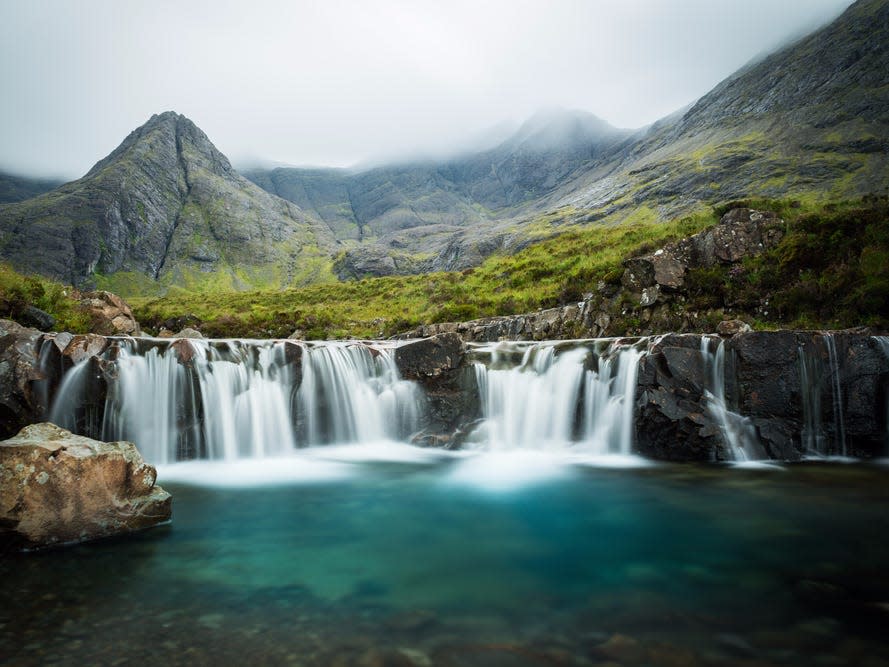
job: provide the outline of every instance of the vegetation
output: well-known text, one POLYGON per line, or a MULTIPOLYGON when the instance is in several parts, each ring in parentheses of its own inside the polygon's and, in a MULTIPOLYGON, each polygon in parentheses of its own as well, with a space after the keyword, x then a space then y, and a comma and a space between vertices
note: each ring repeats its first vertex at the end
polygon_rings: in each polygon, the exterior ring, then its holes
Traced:
MULTIPOLYGON (((463 271, 320 284, 296 289, 205 293, 175 291, 162 298, 130 298, 135 315, 148 332, 198 325, 208 337, 285 337, 298 329, 309 339, 388 336, 427 323, 468 320, 488 316, 523 313, 617 292, 625 258, 654 251, 669 241, 689 236, 711 225, 729 208, 741 205, 776 211, 786 222, 785 236, 779 245, 758 257, 748 257, 739 264, 690 270, 686 278, 685 301, 671 303, 667 319, 645 323, 644 310, 627 293, 613 300, 611 311, 615 334, 662 326, 676 329, 688 313, 698 313, 699 326, 714 326, 725 314, 748 320, 757 327, 836 328, 863 325, 889 329, 889 204, 886 197, 861 200, 819 204, 813 201, 753 200, 731 203, 666 224, 636 222, 613 226, 576 227, 510 255, 494 255, 476 268, 463 271)), ((53 314, 58 328, 80 333, 89 329, 89 316, 79 309, 70 289, 45 278, 23 276, 0 264, 0 316, 18 318, 29 304, 53 314)))
POLYGON ((23 276, 7 265, 0 263, 0 317, 7 318, 27 323, 26 309, 31 306, 41 309, 54 317, 56 322, 55 329, 76 333, 84 333, 89 332, 93 324, 90 314, 79 306, 79 301, 72 297, 73 289, 57 282, 37 276, 23 276))
POLYGON ((762 326, 779 324, 796 328, 832 328, 863 325, 884 329, 889 327, 889 201, 885 196, 829 204, 810 210, 794 209, 793 202, 779 201, 739 202, 755 208, 767 208, 775 211, 787 221, 786 235, 778 246, 757 257, 749 257, 733 268, 717 267, 689 272, 690 292, 698 307, 730 307, 741 312, 752 313, 762 326))

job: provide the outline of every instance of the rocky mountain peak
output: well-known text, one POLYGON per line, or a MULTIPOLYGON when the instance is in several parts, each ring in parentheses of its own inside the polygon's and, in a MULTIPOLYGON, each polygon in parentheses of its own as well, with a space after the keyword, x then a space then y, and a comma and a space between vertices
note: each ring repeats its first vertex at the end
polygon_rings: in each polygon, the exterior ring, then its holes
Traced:
MULTIPOLYGON (((295 259, 306 248, 329 247, 329 231, 306 216, 297 206, 267 193, 240 176, 225 157, 190 119, 174 111, 155 115, 128 135, 113 152, 94 166, 84 177, 47 194, 0 209, 0 256, 24 271, 41 273, 78 286, 92 286, 100 276, 127 275, 128 289, 156 289, 158 280, 166 285, 198 285, 211 281, 234 287, 288 283, 298 270, 295 259), (262 267, 252 284, 240 266, 262 267)), ((99 286, 117 288, 116 284, 99 281, 99 286)))

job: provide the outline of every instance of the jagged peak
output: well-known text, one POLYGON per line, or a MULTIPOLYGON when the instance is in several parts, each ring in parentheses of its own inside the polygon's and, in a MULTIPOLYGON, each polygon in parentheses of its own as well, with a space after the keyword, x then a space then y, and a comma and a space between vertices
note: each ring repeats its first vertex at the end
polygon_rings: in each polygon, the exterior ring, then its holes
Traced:
MULTIPOLYGON (((84 178, 95 176, 127 155, 131 154, 143 142, 155 141, 168 142, 183 161, 187 161, 183 147, 185 141, 195 150, 188 152, 192 159, 196 158, 206 162, 211 168, 222 173, 228 174, 234 171, 227 157, 221 153, 198 126, 186 116, 175 111, 170 110, 153 115, 144 123, 132 131, 115 150, 94 165, 84 178)), ((145 155, 150 155, 151 150, 144 150, 145 155)))

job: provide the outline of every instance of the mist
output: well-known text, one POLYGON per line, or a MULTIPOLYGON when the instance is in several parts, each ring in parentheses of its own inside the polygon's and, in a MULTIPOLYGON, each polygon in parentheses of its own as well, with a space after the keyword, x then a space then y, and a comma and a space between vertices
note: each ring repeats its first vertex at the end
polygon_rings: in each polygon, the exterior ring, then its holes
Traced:
POLYGON ((0 3, 0 81, 5 97, 0 109, 0 170, 35 176, 77 178, 153 114, 172 109, 190 117, 236 165, 259 164, 349 166, 394 160, 408 156, 440 156, 490 142, 505 127, 515 127, 541 108, 559 107, 589 111, 620 128, 642 127, 694 101, 742 65, 835 18, 850 4, 849 0, 608 0, 385 2, 255 0, 251 2, 158 0, 143 2, 38 0, 0 3))

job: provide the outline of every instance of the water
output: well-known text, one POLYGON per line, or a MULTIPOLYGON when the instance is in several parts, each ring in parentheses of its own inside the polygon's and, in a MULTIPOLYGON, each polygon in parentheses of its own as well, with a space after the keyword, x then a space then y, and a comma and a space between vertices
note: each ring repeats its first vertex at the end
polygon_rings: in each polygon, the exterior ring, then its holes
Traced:
MULTIPOLYGON (((885 386, 885 391, 884 404, 885 402, 884 421, 886 433, 885 440, 885 455, 889 457, 889 386, 885 386)), ((888 360, 889 358, 889 336, 874 336, 873 339, 888 360)))
POLYGON ((803 423, 800 438, 804 449, 811 456, 847 456, 848 450, 846 441, 841 361, 833 334, 823 332, 816 340, 813 347, 799 346, 799 364, 801 395, 801 408, 803 423), (825 392, 829 393, 830 405, 829 423, 830 431, 826 428, 822 407, 822 403, 825 392))
POLYGON ((477 428, 473 438, 474 448, 495 451, 523 449, 550 451, 569 451, 596 456, 611 455, 631 456, 634 434, 633 412, 638 363, 642 353, 632 345, 623 345, 606 341, 591 341, 587 343, 503 343, 477 347, 473 353, 477 359, 474 365, 481 403, 482 424, 477 428))
POLYGON ((177 341, 117 339, 99 360, 87 360, 69 370, 57 391, 49 419, 63 427, 104 441, 127 440, 135 442, 146 459, 155 465, 196 458, 218 460, 279 456, 309 445, 390 439, 406 440, 418 430, 426 404, 417 384, 401 380, 389 348, 350 343, 323 343, 299 344, 288 341, 177 341), (108 383, 103 405, 95 405, 100 383, 108 383))
POLYGON ((766 458, 765 452, 758 440, 755 427, 749 419, 729 409, 725 391, 725 369, 726 365, 724 341, 719 339, 713 352, 712 342, 709 338, 701 337, 701 352, 707 373, 708 385, 704 391, 708 411, 719 426, 723 441, 733 461, 740 462, 754 461, 766 458))
POLYGON ((355 445, 311 448, 285 459, 180 463, 160 468, 160 481, 175 495, 174 523, 133 537, 26 556, 0 557, 0 663, 6 665, 127 664, 149 660, 170 664, 431 665, 584 665, 611 662, 627 665, 885 665, 889 649, 886 603, 889 599, 889 467, 808 463, 769 471, 666 465, 637 469, 606 469, 577 465, 546 452, 453 454, 394 445, 381 449, 355 445), (500 479, 479 474, 500 469, 500 479), (511 470, 493 465, 512 459, 511 470))

